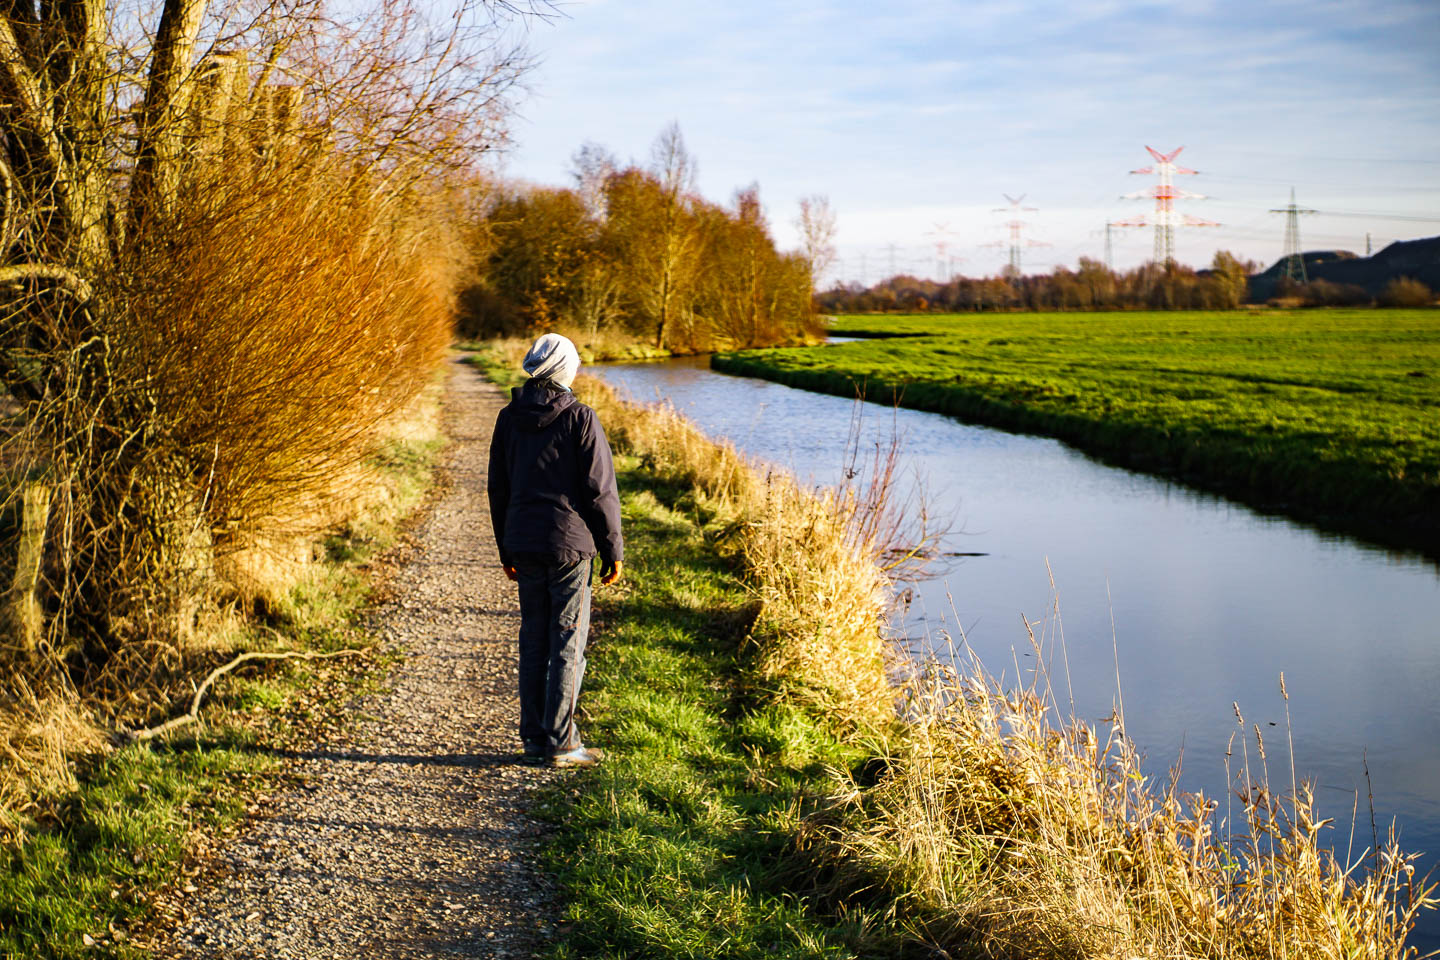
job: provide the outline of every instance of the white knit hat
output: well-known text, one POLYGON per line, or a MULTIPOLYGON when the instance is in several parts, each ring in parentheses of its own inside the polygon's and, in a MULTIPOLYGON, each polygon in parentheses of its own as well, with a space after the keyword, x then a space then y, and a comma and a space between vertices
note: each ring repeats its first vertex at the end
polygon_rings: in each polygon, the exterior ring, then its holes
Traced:
POLYGON ((547 333, 538 338, 523 359, 523 369, 533 377, 550 379, 567 388, 572 384, 581 363, 577 348, 567 337, 554 333, 547 333))

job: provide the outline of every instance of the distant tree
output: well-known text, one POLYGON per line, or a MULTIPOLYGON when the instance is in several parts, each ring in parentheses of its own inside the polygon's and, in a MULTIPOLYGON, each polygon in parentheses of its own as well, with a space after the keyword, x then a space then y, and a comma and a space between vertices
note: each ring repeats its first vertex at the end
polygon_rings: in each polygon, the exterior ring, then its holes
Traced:
POLYGON ((1363 287, 1355 284, 1339 284, 1322 279, 1316 279, 1300 288, 1300 294, 1308 306, 1354 306, 1369 303, 1371 299, 1363 287))
POLYGON ((489 217, 495 243, 488 270, 491 289, 516 307, 529 327, 547 329, 575 312, 581 269, 594 258, 595 229, 582 200, 576 192, 567 189, 535 188, 498 199, 489 217))
POLYGON ((1413 308, 1429 306, 1434 302, 1434 293, 1423 283, 1410 277, 1396 277, 1387 284, 1378 301, 1381 306, 1390 307, 1413 308))
POLYGON ((691 290, 701 265, 699 254, 702 238, 692 201, 696 164, 686 148, 678 126, 672 123, 663 130, 652 146, 652 165, 649 171, 631 167, 606 179, 606 228, 616 254, 625 265, 625 291, 631 317, 651 327, 656 348, 664 349, 679 327, 689 327, 691 290))
POLYGON ((606 245, 598 244, 591 248, 576 279, 572 315, 575 324, 593 337, 603 328, 614 326, 623 315, 623 268, 606 245))
POLYGON ((1245 300, 1248 289, 1248 276, 1250 272, 1246 265, 1228 251, 1217 251, 1212 261, 1211 273, 1219 301, 1217 305, 1226 308, 1236 308, 1245 300))
POLYGON ((700 267, 701 232, 688 195, 670 190, 660 178, 646 171, 633 168, 618 173, 607 182, 606 230, 625 269, 625 308, 635 322, 649 328, 656 348, 665 349, 677 326, 686 325, 690 294, 700 267))
POLYGON ((833 242, 836 230, 836 217, 827 196, 817 194, 801 198, 799 214, 794 224, 800 234, 803 254, 810 270, 812 286, 817 289, 821 279, 835 261, 836 251, 833 242))
POLYGON ((578 193, 592 217, 598 220, 603 219, 605 212, 605 183, 618 171, 619 166, 613 154, 604 147, 593 142, 585 142, 572 156, 572 173, 578 193))
POLYGON ((1115 274, 1101 262, 1092 258, 1080 257, 1076 281, 1087 290, 1087 308, 1101 308, 1114 305, 1117 287, 1115 274))
POLYGON ((708 235, 711 267, 706 271, 707 309, 715 333, 730 343, 756 342, 767 322, 765 297, 769 268, 775 256, 761 208, 757 184, 735 191, 733 216, 714 208, 709 219, 708 235))

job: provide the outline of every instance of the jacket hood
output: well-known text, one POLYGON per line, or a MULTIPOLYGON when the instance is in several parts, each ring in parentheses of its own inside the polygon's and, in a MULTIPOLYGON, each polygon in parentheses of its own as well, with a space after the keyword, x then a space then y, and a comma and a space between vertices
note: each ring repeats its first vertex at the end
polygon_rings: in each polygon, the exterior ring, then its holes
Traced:
POLYGON ((573 393, 551 380, 543 378, 532 378, 523 385, 512 389, 511 410, 517 427, 530 431, 538 431, 547 427, 577 401, 573 393))

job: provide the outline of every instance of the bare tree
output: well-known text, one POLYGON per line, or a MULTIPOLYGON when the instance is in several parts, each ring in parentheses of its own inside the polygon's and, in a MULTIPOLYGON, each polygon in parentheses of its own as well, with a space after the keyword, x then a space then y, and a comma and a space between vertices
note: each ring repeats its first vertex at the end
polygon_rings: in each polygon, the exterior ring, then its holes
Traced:
POLYGON ((576 189, 586 206, 587 211, 598 221, 603 219, 605 212, 605 184, 620 169, 616 158, 608 149, 594 142, 585 142, 572 157, 572 175, 576 184, 576 189))
POLYGON ((664 349, 667 334, 684 313, 683 294, 694 276, 696 268, 694 253, 699 238, 689 201, 697 173, 695 162, 687 150, 678 123, 672 121, 658 136, 652 147, 653 171, 661 187, 653 240, 653 282, 647 295, 656 326, 656 347, 664 349))
POLYGON ((833 242, 836 229, 836 218, 827 196, 816 194, 800 199, 800 209, 795 225, 801 237, 802 249, 811 271, 812 287, 818 287, 823 276, 835 260, 836 252, 833 242))

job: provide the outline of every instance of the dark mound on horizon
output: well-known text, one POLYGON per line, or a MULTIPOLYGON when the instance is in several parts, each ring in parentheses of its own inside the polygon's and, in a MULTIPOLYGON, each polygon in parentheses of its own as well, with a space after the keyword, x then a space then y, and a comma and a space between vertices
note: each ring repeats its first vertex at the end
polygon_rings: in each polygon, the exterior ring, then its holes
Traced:
MULTIPOLYGON (((1359 287, 1371 298, 1378 297, 1392 280, 1399 277, 1408 277, 1424 283, 1432 290, 1440 290, 1440 236, 1407 241, 1396 241, 1370 257, 1359 257, 1348 251, 1311 251, 1302 253, 1308 280, 1323 280, 1333 284, 1359 287)), ((1249 278, 1249 293, 1251 302, 1262 302, 1278 294, 1281 280, 1285 275, 1286 260, 1282 258, 1266 270, 1249 278)))

